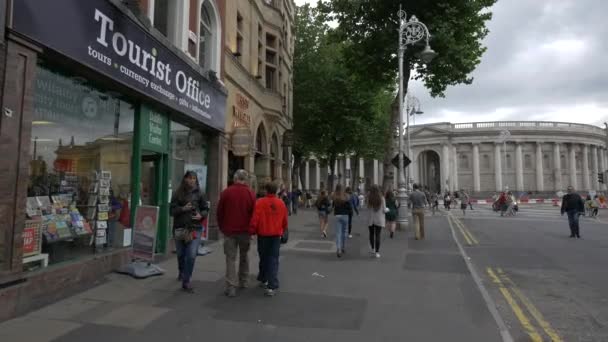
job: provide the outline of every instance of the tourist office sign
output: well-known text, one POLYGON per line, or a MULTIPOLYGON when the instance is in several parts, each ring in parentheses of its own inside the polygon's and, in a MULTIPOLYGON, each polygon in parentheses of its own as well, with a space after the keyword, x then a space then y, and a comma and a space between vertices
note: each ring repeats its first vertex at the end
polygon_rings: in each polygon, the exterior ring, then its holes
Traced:
POLYGON ((138 24, 107 0, 55 0, 51 1, 29 0, 14 1, 13 30, 34 40, 45 46, 104 74, 180 112, 185 113, 194 119, 218 130, 224 131, 225 121, 226 95, 222 90, 214 86, 197 71, 138 24))

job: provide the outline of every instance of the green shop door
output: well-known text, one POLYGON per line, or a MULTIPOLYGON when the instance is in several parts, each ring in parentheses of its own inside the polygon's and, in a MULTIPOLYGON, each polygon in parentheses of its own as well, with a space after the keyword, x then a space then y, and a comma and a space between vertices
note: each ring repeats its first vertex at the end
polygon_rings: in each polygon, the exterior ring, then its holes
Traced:
MULTIPOLYGON (((169 121, 166 115, 155 111, 144 105, 140 105, 136 112, 135 129, 135 136, 133 149, 132 176, 132 203, 138 203, 142 205, 159 206, 159 221, 156 242, 156 254, 166 254, 170 230, 168 229, 169 215, 169 181, 171 176, 169 168, 169 121)), ((135 205, 131 211, 132 222, 134 221, 135 205)))

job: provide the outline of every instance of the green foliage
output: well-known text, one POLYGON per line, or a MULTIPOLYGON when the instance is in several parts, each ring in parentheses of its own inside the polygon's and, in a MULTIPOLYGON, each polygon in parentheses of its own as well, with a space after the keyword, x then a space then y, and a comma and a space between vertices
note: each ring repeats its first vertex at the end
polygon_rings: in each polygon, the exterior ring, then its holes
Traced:
POLYGON ((373 83, 368 82, 368 77, 357 72, 350 67, 345 52, 351 49, 348 41, 338 41, 332 38, 333 33, 317 10, 307 5, 298 7, 296 14, 296 47, 294 61, 294 153, 303 157, 313 154, 320 158, 331 160, 344 153, 354 153, 359 155, 372 156, 382 150, 389 120, 387 108, 393 96, 392 90, 384 85, 380 87, 373 83))
POLYGON ((432 36, 430 45, 439 55, 428 65, 418 63, 415 54, 424 46, 409 46, 405 56, 404 69, 409 78, 409 70, 416 69, 418 79, 422 79, 432 96, 443 96, 448 86, 462 83, 468 84, 473 81, 469 75, 477 66, 486 48, 482 46, 482 39, 489 33, 485 23, 493 16, 488 10, 497 0, 423 0, 419 1, 393 0, 333 0, 319 4, 319 10, 326 16, 326 20, 336 20, 339 25, 335 32, 337 40, 346 40, 352 43, 350 49, 345 53, 348 63, 370 77, 370 82, 386 83, 395 83, 398 66, 397 56, 398 44, 398 19, 397 14, 400 4, 409 16, 416 15, 419 20, 426 24, 432 36))

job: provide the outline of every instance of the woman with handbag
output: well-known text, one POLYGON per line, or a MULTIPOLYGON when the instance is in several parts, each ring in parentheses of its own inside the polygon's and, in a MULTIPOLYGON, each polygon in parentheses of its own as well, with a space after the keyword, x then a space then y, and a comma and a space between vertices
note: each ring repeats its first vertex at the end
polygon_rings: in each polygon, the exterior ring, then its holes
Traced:
POLYGON ((192 293, 193 289, 190 282, 199 245, 199 239, 202 233, 202 229, 201 220, 207 216, 208 212, 207 202, 200 190, 196 173, 192 171, 187 171, 183 177, 180 185, 171 198, 170 213, 174 217, 173 228, 173 233, 175 242, 179 273, 178 280, 182 282, 182 289, 187 292, 192 293))
POLYGON ((369 240, 371 249, 370 250, 371 255, 380 258, 380 252, 379 254, 380 245, 381 231, 386 225, 386 215, 391 211, 386 205, 386 201, 378 185, 372 185, 367 200, 367 205, 369 209, 368 215, 369 240))

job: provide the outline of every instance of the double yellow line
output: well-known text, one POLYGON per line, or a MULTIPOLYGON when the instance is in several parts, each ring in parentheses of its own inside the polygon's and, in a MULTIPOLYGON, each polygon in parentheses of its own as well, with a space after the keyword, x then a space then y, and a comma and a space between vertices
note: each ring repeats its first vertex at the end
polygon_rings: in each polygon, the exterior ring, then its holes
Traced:
POLYGON ((465 240, 469 246, 477 245, 480 243, 477 239, 472 233, 458 218, 454 217, 450 214, 448 216, 447 215, 450 226, 452 226, 452 223, 458 228, 465 240))
POLYGON ((532 303, 518 288, 514 282, 503 272, 501 268, 496 268, 496 271, 489 267, 486 270, 489 276, 498 287, 500 291, 524 329, 533 342, 542 342, 543 338, 517 301, 521 302, 525 308, 546 334, 554 342, 564 342, 557 333, 545 319, 538 309, 532 303), (515 295, 516 299, 511 295, 511 291, 515 295))

